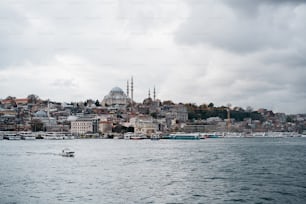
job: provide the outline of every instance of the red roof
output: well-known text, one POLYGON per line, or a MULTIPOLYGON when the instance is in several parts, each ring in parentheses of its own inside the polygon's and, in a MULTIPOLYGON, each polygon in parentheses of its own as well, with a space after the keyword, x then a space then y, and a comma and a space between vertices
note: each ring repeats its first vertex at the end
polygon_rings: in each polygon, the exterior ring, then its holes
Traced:
POLYGON ((18 104, 27 104, 28 102, 28 98, 22 98, 20 99, 15 99, 15 102, 18 104))
POLYGON ((14 100, 9 99, 5 99, 0 102, 3 104, 10 104, 14 102, 14 100))

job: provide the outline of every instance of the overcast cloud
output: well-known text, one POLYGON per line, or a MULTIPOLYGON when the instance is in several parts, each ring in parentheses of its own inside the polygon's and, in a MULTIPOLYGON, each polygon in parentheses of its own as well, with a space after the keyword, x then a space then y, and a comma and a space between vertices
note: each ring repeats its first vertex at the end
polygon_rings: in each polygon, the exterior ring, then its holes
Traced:
POLYGON ((89 98, 101 100, 115 85, 125 90, 127 80, 134 76, 135 90, 134 94, 136 101, 141 102, 147 95, 148 89, 157 88, 157 97, 164 101, 170 99, 176 102, 193 102, 199 104, 213 102, 217 105, 225 105, 230 103, 235 106, 273 109, 273 111, 291 113, 306 113, 306 23, 306 1, 299 0, 289 1, 259 0, 255 1, 235 0, 216 1, 212 0, 95 0, 91 1, 81 0, 64 0, 60 1, 42 0, 3 0, 0 4, 0 99, 8 96, 25 97, 29 94, 34 93, 45 99, 48 98, 59 101, 83 101, 89 98))

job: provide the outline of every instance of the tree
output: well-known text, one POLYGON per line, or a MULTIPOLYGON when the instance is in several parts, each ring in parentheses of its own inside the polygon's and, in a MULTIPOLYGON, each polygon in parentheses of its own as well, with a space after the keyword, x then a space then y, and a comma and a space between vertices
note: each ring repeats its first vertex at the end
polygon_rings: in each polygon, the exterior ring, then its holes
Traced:
POLYGON ((253 108, 251 106, 247 106, 246 111, 246 112, 250 112, 248 113, 253 112, 253 108))
POLYGON ((167 101, 163 101, 163 105, 176 105, 170 100, 165 100, 167 101))
POLYGON ((208 108, 207 104, 203 104, 198 107, 202 110, 207 110, 208 108))
POLYGON ((100 107, 101 105, 98 99, 97 99, 95 103, 95 104, 98 108, 99 105, 100 107))
POLYGON ((31 94, 27 96, 28 102, 34 104, 36 104, 38 102, 39 98, 37 95, 31 94))
POLYGON ((291 116, 287 116, 286 118, 286 122, 291 122, 292 123, 294 121, 292 117, 291 116))
POLYGON ((157 118, 157 113, 156 112, 152 112, 150 115, 155 119, 157 118))
POLYGON ((214 104, 211 102, 210 104, 209 102, 208 108, 214 108, 214 104))
POLYGON ((16 98, 17 97, 8 96, 7 98, 6 96, 6 100, 15 100, 16 98))

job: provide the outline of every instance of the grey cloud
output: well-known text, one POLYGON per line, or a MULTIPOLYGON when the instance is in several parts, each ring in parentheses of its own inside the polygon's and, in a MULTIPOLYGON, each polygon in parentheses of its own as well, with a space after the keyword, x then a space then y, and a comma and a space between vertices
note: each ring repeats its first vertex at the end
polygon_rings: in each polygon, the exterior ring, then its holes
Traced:
POLYGON ((60 2, 29 0, 16 0, 6 4, 0 3, 0 42, 1 55, 0 60, 0 88, 3 94, 18 95, 25 95, 29 92, 37 94, 42 97, 48 97, 60 100, 82 100, 87 97, 102 98, 114 86, 119 86, 125 89, 126 82, 133 74, 135 86, 135 99, 142 102, 149 88, 157 87, 158 97, 162 100, 170 99, 176 102, 194 102, 198 103, 213 102, 220 105, 229 103, 243 107, 250 105, 256 108, 263 107, 292 112, 305 112, 306 97, 304 93, 305 79, 306 26, 305 22, 306 16, 304 1, 254 1, 230 0, 226 1, 202 0, 185 1, 178 6, 175 0, 159 1, 132 0, 106 1, 64 0, 60 2), (26 84, 23 89, 19 88, 20 84, 26 84))
MULTIPOLYGON (((232 52, 236 52, 240 54, 250 53, 267 49, 278 49, 290 46, 298 38, 303 39, 306 32, 305 25, 300 23, 304 21, 299 15, 297 8, 299 5, 302 10, 305 5, 298 1, 293 6, 293 2, 289 4, 274 3, 274 1, 242 1, 235 0, 231 1, 227 1, 223 4, 219 4, 209 1, 204 4, 194 4, 190 1, 190 15, 178 30, 176 39, 179 43, 192 45, 197 44, 209 44, 232 52), (246 10, 260 6, 262 6, 255 16, 246 10), (238 8, 248 12, 243 15, 239 15, 239 12, 234 10, 238 8), (305 32, 301 35, 300 29, 305 32), (269 6, 273 3, 273 7, 269 6), (245 3, 247 2, 254 2, 252 3, 245 3)), ((284 3, 288 1, 281 1, 284 3)))

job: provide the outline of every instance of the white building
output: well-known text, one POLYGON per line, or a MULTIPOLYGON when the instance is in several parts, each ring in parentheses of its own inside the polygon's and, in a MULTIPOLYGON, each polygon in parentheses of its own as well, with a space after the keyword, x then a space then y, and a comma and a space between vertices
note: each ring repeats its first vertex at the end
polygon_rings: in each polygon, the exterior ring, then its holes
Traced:
POLYGON ((79 135, 89 133, 97 133, 99 129, 99 120, 94 118, 78 118, 77 120, 73 121, 71 121, 71 133, 79 135))
POLYGON ((155 123, 154 122, 152 117, 150 116, 138 116, 130 119, 130 123, 134 128, 134 132, 137 133, 148 135, 155 134, 158 129, 158 125, 155 123))

